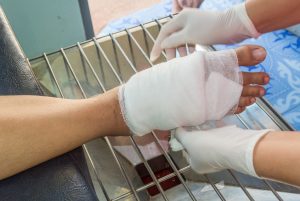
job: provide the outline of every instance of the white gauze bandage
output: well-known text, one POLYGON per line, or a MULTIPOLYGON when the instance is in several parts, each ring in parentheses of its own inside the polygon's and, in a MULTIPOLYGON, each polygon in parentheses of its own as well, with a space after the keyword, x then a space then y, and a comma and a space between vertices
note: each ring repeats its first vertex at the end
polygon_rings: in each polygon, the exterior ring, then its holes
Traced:
POLYGON ((236 55, 235 50, 227 50, 215 52, 196 52, 188 56, 174 59, 170 61, 156 65, 150 68, 136 74, 124 85, 120 87, 119 94, 119 99, 122 112, 125 122, 133 133, 137 135, 147 134, 153 130, 168 130, 183 126, 192 126, 201 124, 208 120, 218 120, 228 113, 234 111, 237 105, 242 91, 242 77, 240 72, 236 55))

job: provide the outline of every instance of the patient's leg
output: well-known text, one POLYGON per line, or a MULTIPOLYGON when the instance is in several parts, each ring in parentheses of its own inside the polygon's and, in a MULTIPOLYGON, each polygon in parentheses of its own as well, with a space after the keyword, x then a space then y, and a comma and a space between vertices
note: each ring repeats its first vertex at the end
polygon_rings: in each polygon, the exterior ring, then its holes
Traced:
MULTIPOLYGON (((258 97, 262 97, 265 93, 265 89, 261 86, 258 85, 263 85, 268 84, 268 83, 270 79, 267 73, 261 72, 254 73, 244 72, 243 75, 243 89, 242 93, 236 113, 239 113, 245 110, 245 107, 250 105, 254 103, 256 99, 254 98, 258 97)), ((252 66, 257 64, 264 60, 266 56, 266 52, 265 51, 262 47, 253 45, 247 45, 249 46, 244 46, 236 49, 238 60, 240 66, 252 66), (252 50, 257 50, 256 55, 253 54, 252 50)))

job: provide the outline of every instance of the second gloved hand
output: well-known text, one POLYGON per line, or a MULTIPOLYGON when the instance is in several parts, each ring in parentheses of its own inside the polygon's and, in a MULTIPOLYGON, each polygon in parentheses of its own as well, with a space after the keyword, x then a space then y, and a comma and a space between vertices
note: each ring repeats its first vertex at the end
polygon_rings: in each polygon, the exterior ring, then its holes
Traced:
POLYGON ((201 124, 208 120, 215 120, 220 119, 230 112, 235 110, 239 100, 242 90, 242 76, 239 69, 236 53, 233 49, 215 52, 196 52, 188 56, 174 59, 168 62, 157 65, 136 74, 124 85, 120 87, 119 94, 119 99, 122 112, 125 121, 130 130, 137 135, 143 135, 155 130, 168 130, 183 126, 192 126, 201 124))
POLYGON ((151 60, 156 60, 159 56, 163 49, 167 49, 179 47, 185 44, 199 44, 203 45, 226 44, 238 42, 251 37, 257 37, 260 35, 255 28, 247 13, 245 5, 244 3, 236 6, 226 11, 204 11, 196 9, 185 9, 166 24, 162 28, 153 47, 151 54, 151 60))
POLYGON ((200 174, 216 172, 226 169, 233 169, 240 172, 257 177, 257 176, 253 163, 253 155, 255 146, 260 139, 271 130, 247 130, 239 128, 234 125, 220 128, 202 131, 192 127, 186 128, 178 128, 175 132, 175 137, 182 145, 188 153, 188 160, 193 170, 200 174))

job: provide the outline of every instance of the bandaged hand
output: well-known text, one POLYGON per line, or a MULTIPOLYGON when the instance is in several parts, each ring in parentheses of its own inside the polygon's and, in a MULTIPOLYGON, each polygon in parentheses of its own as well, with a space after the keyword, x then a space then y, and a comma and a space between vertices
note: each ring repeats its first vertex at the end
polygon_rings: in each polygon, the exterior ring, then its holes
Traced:
MULTIPOLYGON (((199 44, 203 45, 224 44, 239 42, 247 38, 253 37, 255 38, 260 35, 255 28, 248 15, 244 3, 235 6, 227 11, 201 11, 197 9, 185 9, 166 24, 162 28, 153 47, 151 54, 151 60, 156 60, 164 49, 168 50, 171 48, 176 48, 186 44, 199 44)), ((174 49, 166 52, 169 59, 175 56, 175 54, 171 52, 176 50, 174 49)))
POLYGON ((184 8, 198 8, 204 0, 173 0, 172 12, 174 13, 178 13, 179 12, 184 8))
POLYGON ((234 125, 210 130, 204 130, 202 131, 194 127, 182 128, 175 129, 175 137, 182 145, 188 153, 188 161, 194 171, 200 174, 217 172, 226 169, 231 169, 253 176, 258 177, 253 164, 253 155, 256 144, 264 135, 272 130, 247 130, 239 128, 234 125))
POLYGON ((189 126, 198 125, 208 120, 215 120, 220 119, 230 112, 232 112, 236 109, 242 90, 242 74, 240 73, 236 54, 235 50, 227 50, 215 52, 196 52, 188 56, 174 59, 168 62, 157 65, 136 74, 124 85, 120 87, 119 94, 119 98, 122 114, 127 125, 132 132, 137 135, 147 134, 153 130, 168 130, 183 126, 189 126))

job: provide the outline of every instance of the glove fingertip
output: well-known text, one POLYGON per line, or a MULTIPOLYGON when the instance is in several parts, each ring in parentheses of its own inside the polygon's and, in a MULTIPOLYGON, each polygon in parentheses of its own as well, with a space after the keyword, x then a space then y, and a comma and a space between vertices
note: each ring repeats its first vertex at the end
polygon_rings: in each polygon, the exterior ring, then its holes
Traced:
POLYGON ((157 51, 152 51, 150 55, 150 58, 151 62, 155 62, 159 57, 159 53, 158 55, 157 51))

